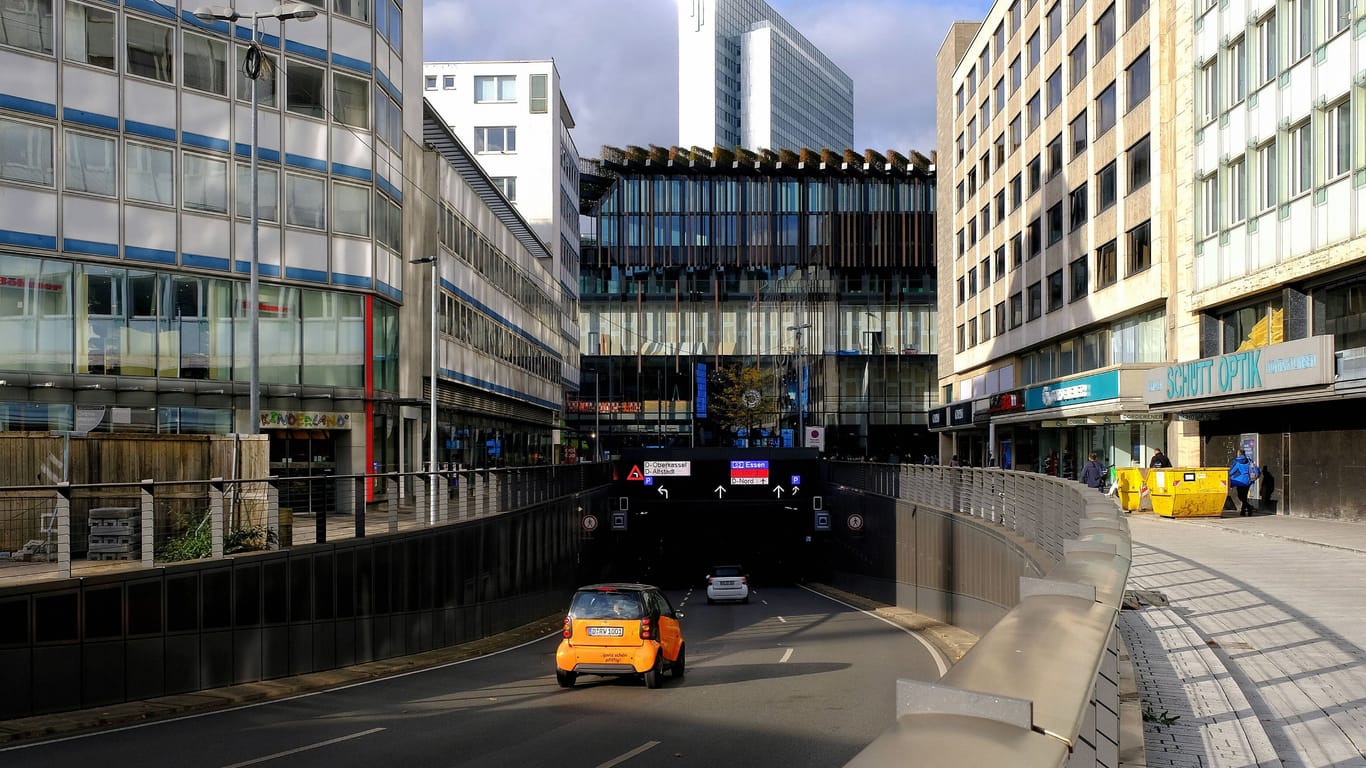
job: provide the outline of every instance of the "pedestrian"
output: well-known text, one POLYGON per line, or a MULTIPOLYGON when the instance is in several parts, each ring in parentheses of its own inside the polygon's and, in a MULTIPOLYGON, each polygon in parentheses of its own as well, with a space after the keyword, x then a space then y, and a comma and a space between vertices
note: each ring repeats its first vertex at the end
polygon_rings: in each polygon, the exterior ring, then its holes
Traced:
POLYGON ((1088 459, 1083 468, 1079 479, 1089 487, 1100 490, 1106 474, 1106 468, 1098 461, 1096 453, 1093 452, 1088 455, 1088 459))
POLYGON ((958 455, 954 454, 951 459, 950 466, 953 467, 962 467, 963 465, 958 455))
POLYGON ((1248 458, 1245 450, 1240 449, 1231 466, 1228 473, 1230 486, 1232 486, 1238 498, 1240 516, 1247 516, 1254 512, 1248 501, 1249 486, 1260 477, 1260 471, 1248 458))
POLYGON ((1154 448, 1154 454, 1150 462, 1150 468, 1171 468, 1172 464, 1170 460, 1161 448, 1154 448))

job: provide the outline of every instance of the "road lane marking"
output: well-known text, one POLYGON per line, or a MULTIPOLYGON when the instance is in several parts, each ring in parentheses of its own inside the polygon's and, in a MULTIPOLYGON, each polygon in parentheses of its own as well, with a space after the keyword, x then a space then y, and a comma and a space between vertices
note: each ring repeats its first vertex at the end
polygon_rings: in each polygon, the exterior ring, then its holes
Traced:
POLYGON ((225 766, 223 768, 242 768, 299 753, 347 741, 379 732, 385 730, 382 726, 372 729, 320 742, 291 749, 225 766))
POLYGON ((644 744, 617 757, 600 764, 595 768, 612 768, 623 763, 632 758, 660 744, 658 741, 649 741, 644 744))
POLYGON ((777 619, 782 623, 788 623, 786 619, 782 616, 778 616, 777 619))
POLYGON ((811 593, 869 616, 897 629, 913 637, 925 647, 936 663, 941 678, 948 672, 948 665, 941 652, 922 636, 911 630, 874 613, 860 608, 800 584, 796 585, 811 593))
POLYGON ((788 661, 791 657, 795 649, 788 647, 782 657, 779 661, 779 663, 784 663, 788 661))

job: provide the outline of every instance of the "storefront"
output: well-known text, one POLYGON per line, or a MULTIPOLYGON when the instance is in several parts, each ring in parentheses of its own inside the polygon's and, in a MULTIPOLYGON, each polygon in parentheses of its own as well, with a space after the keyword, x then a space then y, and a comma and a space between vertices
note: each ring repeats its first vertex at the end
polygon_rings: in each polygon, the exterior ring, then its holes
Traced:
POLYGON ((939 438, 939 464, 951 464, 955 456, 963 466, 987 466, 990 458, 988 452, 986 399, 959 401, 930 411, 929 428, 932 434, 937 434, 939 438))
POLYGON ((987 412, 990 420, 989 431, 989 443, 992 453, 992 465, 1007 469, 1022 467, 1033 468, 1037 462, 1038 441, 1036 431, 1022 425, 1001 424, 1002 417, 1025 411, 1023 390, 994 394, 988 399, 987 412))

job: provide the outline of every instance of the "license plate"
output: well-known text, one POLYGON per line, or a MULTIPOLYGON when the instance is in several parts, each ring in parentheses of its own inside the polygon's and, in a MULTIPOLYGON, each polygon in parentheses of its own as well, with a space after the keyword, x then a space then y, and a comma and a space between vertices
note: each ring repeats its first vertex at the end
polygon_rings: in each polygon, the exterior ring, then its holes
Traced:
POLYGON ((589 637, 622 637, 624 634, 624 628, 617 626, 600 626, 596 627, 589 627, 587 631, 589 637))

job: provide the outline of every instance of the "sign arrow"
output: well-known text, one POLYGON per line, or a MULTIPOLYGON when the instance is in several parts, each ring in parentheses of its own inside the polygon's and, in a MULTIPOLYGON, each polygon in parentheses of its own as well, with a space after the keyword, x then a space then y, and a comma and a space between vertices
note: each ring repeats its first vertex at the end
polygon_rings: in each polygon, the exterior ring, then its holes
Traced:
POLYGON ((791 492, 794 496, 797 495, 797 494, 800 489, 800 487, 794 485, 791 490, 791 492))
POLYGON ((669 496, 668 489, 662 486, 658 486, 658 493, 664 496, 664 497, 667 500, 669 496))
POLYGON ((782 497, 784 490, 782 486, 777 486, 773 489, 775 493, 779 499, 782 497))
POLYGON ((726 491, 723 485, 718 485, 714 490, 719 500, 726 491))

